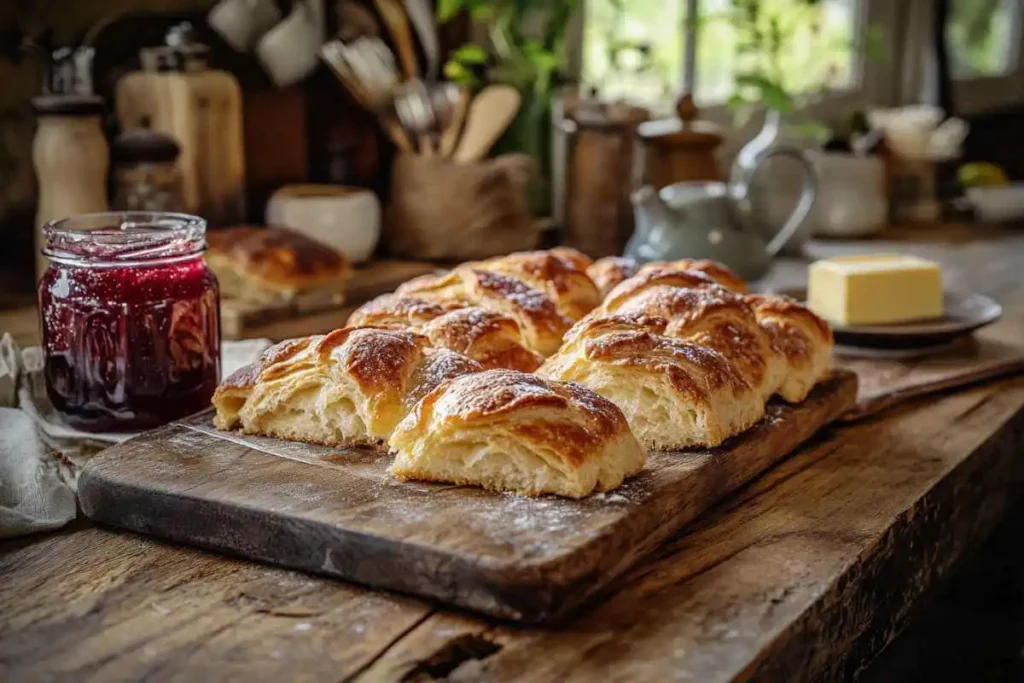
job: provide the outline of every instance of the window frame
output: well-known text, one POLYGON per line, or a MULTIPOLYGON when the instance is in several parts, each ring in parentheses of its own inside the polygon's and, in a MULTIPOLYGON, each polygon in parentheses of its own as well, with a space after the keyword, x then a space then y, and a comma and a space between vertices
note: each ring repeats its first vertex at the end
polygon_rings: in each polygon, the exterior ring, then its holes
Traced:
MULTIPOLYGON (((898 106, 934 100, 926 96, 929 87, 930 45, 936 0, 858 0, 854 43, 857 80, 852 88, 840 91, 830 91, 809 99, 801 112, 820 120, 844 115, 854 108, 898 106), (864 49, 868 30, 873 24, 885 27, 884 44, 886 59, 881 64, 869 60, 864 49)), ((1015 3, 1016 48, 1008 72, 995 76, 953 77, 953 95, 956 114, 967 115, 1024 102, 1024 0, 1010 0, 1015 3)), ((569 28, 570 72, 577 79, 581 77, 583 50, 582 42, 587 2, 583 1, 569 28)), ((685 82, 688 74, 696 72, 695 63, 689 62, 690 55, 696 56, 695 23, 687 20, 692 15, 687 11, 680 30, 684 32, 683 73, 684 82, 676 85, 680 92, 692 89, 695 83, 685 82)), ((724 124, 731 123, 733 117, 724 104, 708 104, 698 101, 702 118, 724 124)), ((683 4, 689 9, 700 5, 699 0, 665 0, 683 4)))
MULTIPOLYGON (((857 0, 857 24, 854 30, 855 84, 849 89, 825 92, 811 98, 801 110, 815 116, 827 116, 831 113, 847 112, 852 107, 864 106, 869 102, 885 105, 895 104, 898 89, 890 76, 897 71, 892 68, 892 63, 899 60, 899 38, 896 31, 886 31, 885 46, 888 64, 876 64, 867 59, 864 49, 868 27, 878 24, 888 27, 899 25, 900 3, 889 0, 857 0)), ((690 20, 692 8, 700 6, 699 0, 665 0, 686 5, 683 24, 680 28, 684 35, 682 82, 675 85, 678 92, 692 91, 696 85, 696 22, 690 20)), ((570 71, 577 80, 581 78, 583 49, 582 42, 587 2, 583 1, 569 32, 570 56, 570 71)), ((731 122, 733 116, 724 103, 707 103, 697 100, 702 118, 721 123, 731 122)))
POLYGON ((973 75, 953 77, 953 91, 954 105, 957 114, 974 114, 999 108, 1021 102, 1024 98, 1024 0, 1006 0, 1013 3, 1013 27, 1016 33, 1010 37, 1011 52, 1008 68, 1002 74, 990 75, 973 75))

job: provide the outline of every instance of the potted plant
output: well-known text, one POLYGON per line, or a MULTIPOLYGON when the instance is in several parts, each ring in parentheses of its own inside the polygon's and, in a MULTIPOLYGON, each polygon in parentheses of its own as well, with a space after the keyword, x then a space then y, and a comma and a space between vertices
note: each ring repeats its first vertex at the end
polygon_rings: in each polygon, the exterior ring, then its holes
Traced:
MULTIPOLYGON (((443 23, 466 11, 473 20, 486 27, 487 39, 484 44, 468 43, 455 50, 444 68, 446 78, 473 91, 489 83, 501 83, 515 86, 523 96, 522 108, 497 147, 498 151, 520 151, 536 157, 546 177, 550 171, 551 129, 551 111, 552 97, 567 76, 566 29, 579 4, 579 0, 439 0, 438 18, 443 23)), ((544 212, 549 197, 544 187, 546 180, 531 193, 531 203, 535 211, 544 212)))

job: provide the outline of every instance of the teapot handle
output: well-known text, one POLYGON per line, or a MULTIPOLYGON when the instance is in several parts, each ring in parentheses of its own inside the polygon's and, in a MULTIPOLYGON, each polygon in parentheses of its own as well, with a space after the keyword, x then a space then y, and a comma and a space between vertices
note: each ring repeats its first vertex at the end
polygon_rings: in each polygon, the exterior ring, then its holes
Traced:
POLYGON ((750 183, 763 163, 772 156, 783 156, 793 158, 801 164, 803 175, 803 183, 799 200, 793 211, 782 226, 766 245, 766 251, 769 257, 775 257, 803 224, 807 220, 816 200, 818 190, 816 173, 806 154, 799 148, 786 145, 775 145, 763 152, 748 173, 741 179, 733 181, 735 196, 749 213, 749 200, 747 196, 750 183))

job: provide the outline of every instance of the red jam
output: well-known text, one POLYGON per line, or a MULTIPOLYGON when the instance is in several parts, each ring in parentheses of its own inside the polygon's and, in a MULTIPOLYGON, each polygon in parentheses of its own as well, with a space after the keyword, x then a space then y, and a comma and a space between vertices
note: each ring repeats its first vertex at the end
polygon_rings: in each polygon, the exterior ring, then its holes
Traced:
POLYGON ((170 214, 97 214, 70 218, 46 226, 48 267, 38 286, 42 324, 46 387, 51 402, 71 426, 88 431, 135 431, 151 428, 207 408, 220 377, 219 291, 217 283, 201 255, 205 245, 205 222, 195 217, 170 214))

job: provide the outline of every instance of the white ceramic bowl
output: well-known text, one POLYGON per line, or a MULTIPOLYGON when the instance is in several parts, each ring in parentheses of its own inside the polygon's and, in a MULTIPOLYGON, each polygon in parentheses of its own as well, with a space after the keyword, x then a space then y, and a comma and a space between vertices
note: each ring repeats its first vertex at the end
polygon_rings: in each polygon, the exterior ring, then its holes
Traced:
POLYGON ((982 222, 993 223, 1024 221, 1024 183, 1018 183, 1007 186, 993 187, 976 187, 968 188, 966 192, 968 198, 975 210, 977 218, 982 222))
POLYGON ((370 259, 379 240, 381 229, 381 206, 375 194, 366 189, 324 184, 302 184, 282 187, 271 196, 266 209, 266 221, 268 225, 284 226, 309 236, 341 252, 353 263, 361 263, 370 259))

